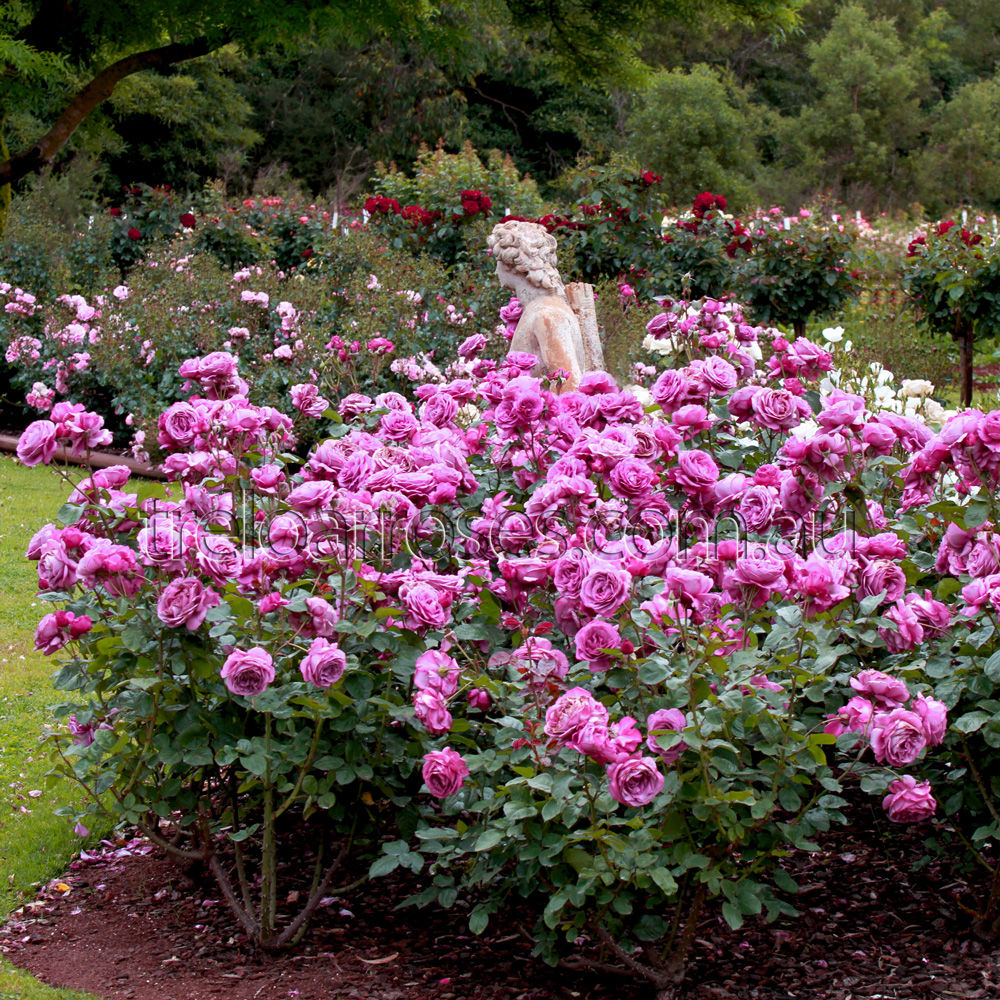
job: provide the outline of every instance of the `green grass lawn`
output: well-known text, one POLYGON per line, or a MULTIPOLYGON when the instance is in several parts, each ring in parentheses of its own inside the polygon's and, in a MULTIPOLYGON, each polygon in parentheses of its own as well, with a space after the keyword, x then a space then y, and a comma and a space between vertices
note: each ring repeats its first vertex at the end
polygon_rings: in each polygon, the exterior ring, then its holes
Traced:
MULTIPOLYGON (((66 818, 53 815, 53 809, 73 800, 77 793, 69 784, 61 781, 48 788, 44 776, 50 765, 38 739, 42 728, 50 719, 49 706, 61 698, 49 681, 56 664, 33 649, 33 635, 38 620, 51 609, 36 599, 36 565, 23 557, 28 541, 39 527, 53 520, 69 491, 57 474, 47 467, 25 468, 10 457, 0 455, 0 684, 0 920, 34 894, 36 885, 62 873, 71 857, 82 846, 66 818)), ((82 994, 49 988, 5 962, 0 962, 0 996, 30 1000, 79 1000, 82 994)), ((154 484, 144 485, 143 494, 161 488, 154 484)))

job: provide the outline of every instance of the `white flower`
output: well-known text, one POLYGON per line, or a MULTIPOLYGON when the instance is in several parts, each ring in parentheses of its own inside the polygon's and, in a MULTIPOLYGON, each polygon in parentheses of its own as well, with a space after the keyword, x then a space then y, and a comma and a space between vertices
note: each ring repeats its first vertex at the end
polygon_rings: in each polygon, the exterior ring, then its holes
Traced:
POLYGON ((836 343, 842 340, 845 332, 843 327, 838 326, 824 329, 821 335, 828 343, 836 343))
POLYGON ((843 347, 844 353, 850 353, 853 347, 853 342, 849 340, 844 342, 843 347))
POLYGON ((624 391, 631 393, 641 403, 644 408, 653 405, 654 401, 650 391, 646 388, 642 386, 633 384, 626 386, 624 391))
POLYGON ((916 397, 921 398, 929 396, 933 393, 935 387, 930 381, 922 379, 903 379, 900 394, 905 397, 916 397))
POLYGON ((812 438, 819 430, 819 426, 814 420, 806 420, 791 429, 790 434, 795 437, 804 440, 812 438))

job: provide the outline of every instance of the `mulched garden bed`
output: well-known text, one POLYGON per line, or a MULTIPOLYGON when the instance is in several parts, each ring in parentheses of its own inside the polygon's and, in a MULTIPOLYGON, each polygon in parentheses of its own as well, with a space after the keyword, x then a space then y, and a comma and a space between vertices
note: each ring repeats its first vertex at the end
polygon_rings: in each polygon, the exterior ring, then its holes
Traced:
MULTIPOLYGON (((514 911, 479 939, 468 934, 463 907, 393 910, 395 902, 410 894, 418 882, 410 875, 377 880, 322 908, 304 945, 295 953, 274 957, 250 951, 210 881, 201 881, 140 839, 81 857, 63 879, 52 881, 0 931, 0 951, 47 983, 85 990, 108 1000, 405 1000, 644 1000, 655 991, 611 976, 548 968, 533 960, 514 911)), ((859 805, 851 832, 837 831, 823 838, 821 852, 789 856, 784 865, 801 885, 794 902, 801 915, 771 924, 755 919, 738 931, 730 930, 714 907, 703 916, 683 998, 687 1000, 750 1000, 888 998, 907 1000, 938 997, 992 1000, 1000 996, 1000 952, 977 937, 959 903, 971 904, 982 889, 941 860, 916 869, 928 829, 894 827, 871 805, 859 805)))

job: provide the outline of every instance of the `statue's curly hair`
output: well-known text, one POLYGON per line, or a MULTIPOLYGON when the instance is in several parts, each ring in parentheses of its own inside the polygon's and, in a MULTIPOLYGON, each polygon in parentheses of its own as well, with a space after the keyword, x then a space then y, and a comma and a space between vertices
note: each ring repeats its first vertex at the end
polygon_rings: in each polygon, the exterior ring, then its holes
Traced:
POLYGON ((556 239, 540 224, 522 221, 508 221, 496 225, 487 240, 495 258, 513 270, 525 275, 529 283, 553 294, 564 294, 564 287, 557 269, 556 239))

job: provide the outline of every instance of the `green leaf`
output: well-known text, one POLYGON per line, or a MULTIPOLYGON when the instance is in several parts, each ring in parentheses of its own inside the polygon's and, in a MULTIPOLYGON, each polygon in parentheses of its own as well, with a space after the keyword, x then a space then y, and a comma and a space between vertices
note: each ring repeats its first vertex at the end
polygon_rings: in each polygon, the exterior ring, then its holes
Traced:
POLYGON ((240 758, 241 765, 249 772, 259 777, 263 775, 267 767, 267 759, 261 754, 254 753, 240 758))
POLYGON ((986 722, 990 721, 991 717, 988 713, 979 710, 975 710, 967 713, 961 716, 952 723, 953 728, 963 733, 970 733, 975 732, 981 728, 986 722))
POLYGON ((386 875, 396 870, 400 863, 400 859, 396 856, 384 855, 373 862, 369 870, 369 877, 375 878, 386 875))
POLYGON ((677 883, 673 876, 667 869, 661 867, 650 870, 649 874, 654 883, 665 893, 672 896, 677 891, 677 883))
POLYGON ((984 666, 984 673, 987 678, 995 683, 1000 683, 1000 651, 997 651, 989 657, 984 666))
POLYGON ((731 928, 731 929, 736 930, 740 928, 744 922, 743 915, 735 905, 729 902, 724 902, 722 906, 723 917, 731 928))
POLYGON ((489 850, 501 842, 504 836, 503 831, 496 829, 490 829, 483 832, 478 838, 473 849, 474 851, 479 852, 489 850))
POLYGON ((489 912, 481 905, 473 909, 469 918, 469 929, 472 934, 478 936, 484 932, 489 924, 490 916, 489 912))

